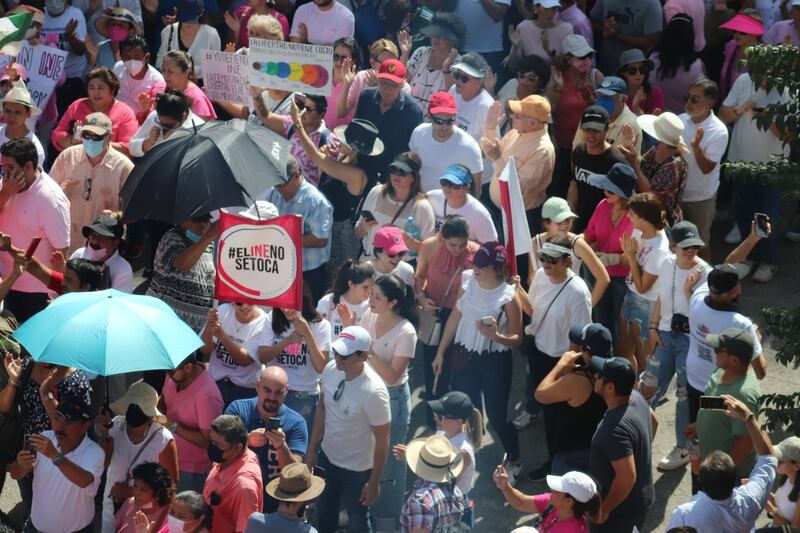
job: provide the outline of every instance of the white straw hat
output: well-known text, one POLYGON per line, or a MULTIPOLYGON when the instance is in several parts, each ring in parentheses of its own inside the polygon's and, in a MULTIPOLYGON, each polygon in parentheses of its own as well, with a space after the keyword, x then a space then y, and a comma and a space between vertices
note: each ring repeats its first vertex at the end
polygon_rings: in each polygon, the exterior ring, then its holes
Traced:
POLYGON ((671 146, 676 147, 683 152, 688 152, 688 148, 685 143, 682 136, 684 129, 684 123, 678 116, 670 112, 665 112, 660 115, 642 115, 636 118, 638 125, 649 135, 659 141, 671 146))

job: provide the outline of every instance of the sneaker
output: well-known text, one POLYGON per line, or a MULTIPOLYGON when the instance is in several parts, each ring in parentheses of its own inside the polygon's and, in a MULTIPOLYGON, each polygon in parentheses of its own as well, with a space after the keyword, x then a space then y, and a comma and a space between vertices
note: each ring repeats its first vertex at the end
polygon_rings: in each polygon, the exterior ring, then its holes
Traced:
POLYGON ((755 266, 755 262, 751 260, 745 260, 747 261, 737 263, 733 266, 736 270, 740 280, 746 278, 753 270, 755 266))
POLYGON ((671 471, 676 470, 684 466, 690 462, 688 450, 676 446, 657 464, 657 469, 660 471, 671 471))
POLYGON ((742 240, 741 234, 738 225, 734 224, 732 228, 724 238, 724 242, 728 244, 739 244, 742 240))
POLYGON ((528 473, 527 479, 532 482, 537 482, 545 480, 547 475, 549 475, 551 470, 551 464, 546 463, 528 473))
POLYGON ((766 283, 772 280, 774 276, 778 269, 777 265, 774 265, 766 263, 761 263, 755 272, 753 276, 753 280, 759 283, 766 283))
POLYGON ((539 417, 539 413, 533 414, 530 413, 526 410, 522 410, 518 416, 513 420, 513 424, 518 430, 522 430, 529 426, 531 423, 539 417))
POLYGON ((788 230, 786 234, 787 239, 795 243, 800 242, 800 231, 794 231, 788 230))
POLYGON ((505 466, 508 476, 508 482, 510 486, 516 486, 520 478, 521 473, 523 465, 521 461, 517 464, 506 462, 505 466))

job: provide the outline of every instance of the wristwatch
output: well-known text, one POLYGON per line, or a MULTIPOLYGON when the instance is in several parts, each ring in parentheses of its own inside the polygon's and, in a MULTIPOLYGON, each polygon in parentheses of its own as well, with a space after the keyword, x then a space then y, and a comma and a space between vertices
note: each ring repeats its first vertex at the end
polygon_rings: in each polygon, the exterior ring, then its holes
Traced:
POLYGON ((53 465, 58 466, 60 466, 66 459, 65 455, 63 453, 59 453, 52 461, 53 465))

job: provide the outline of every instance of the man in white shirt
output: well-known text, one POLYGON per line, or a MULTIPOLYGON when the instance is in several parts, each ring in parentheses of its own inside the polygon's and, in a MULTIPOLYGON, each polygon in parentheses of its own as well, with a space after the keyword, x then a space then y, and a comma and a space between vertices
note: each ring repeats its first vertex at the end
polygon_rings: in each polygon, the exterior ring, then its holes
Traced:
POLYGON ((413 130, 408 148, 419 156, 422 163, 420 170, 422 191, 427 193, 440 188, 439 181, 446 168, 454 164, 461 164, 467 167, 471 173, 475 189, 480 190, 483 161, 478 143, 466 131, 455 127, 457 108, 455 97, 448 92, 440 91, 431 96, 429 111, 432 123, 422 123, 413 130))
POLYGON ((290 36, 291 42, 325 45, 330 45, 340 38, 353 37, 355 21, 353 13, 336 0, 315 0, 299 7, 294 15, 290 36))
POLYGON ((326 533, 336 530, 339 513, 339 503, 343 498, 347 512, 350 530, 369 531, 369 506, 375 503, 380 495, 380 481, 388 452, 391 415, 388 390, 382 379, 366 362, 372 342, 369 333, 359 326, 351 326, 342 330, 330 347, 335 360, 329 362, 321 376, 321 392, 305 462, 310 467, 314 466, 320 447, 319 464, 326 472, 326 487, 318 501, 319 530, 326 533))
POLYGON ((446 217, 452 215, 461 215, 467 220, 469 227, 469 239, 480 244, 498 240, 497 232, 491 215, 485 206, 468 192, 473 188, 472 174, 466 166, 459 164, 454 164, 446 168, 439 178, 439 188, 427 193, 427 198, 433 209, 436 221, 435 231, 438 232, 441 228, 446 217))
POLYGON ((150 49, 143 37, 136 35, 127 38, 121 42, 119 47, 121 60, 114 65, 113 71, 120 81, 120 86, 116 99, 125 103, 135 112, 141 123, 143 118, 148 115, 152 102, 158 93, 162 92, 166 86, 163 76, 156 68, 149 64, 150 60, 150 49), (148 105, 146 111, 141 112, 140 98, 147 96, 146 101, 148 105))
MULTIPOLYGON (((720 164, 728 143, 728 128, 713 112, 719 98, 719 90, 716 83, 707 79, 694 81, 689 87, 685 108, 686 112, 679 116, 685 125, 682 135, 687 145, 691 147, 691 153, 685 157, 687 164, 687 173, 686 182, 680 200, 684 218, 697 226, 700 239, 706 243, 710 243, 710 233, 715 211, 716 198, 720 177, 720 164)), ((698 254, 706 260, 710 259, 710 247, 704 246, 698 254)))
POLYGON ((31 512, 25 531, 37 531, 43 533, 58 533, 65 532, 90 533, 95 512, 94 500, 104 468, 105 455, 103 449, 88 437, 87 433, 92 424, 89 406, 84 403, 60 402, 51 418, 53 429, 27 437, 33 452, 26 447, 17 454, 16 461, 8 467, 12 479, 19 480, 33 471, 33 496, 31 512))

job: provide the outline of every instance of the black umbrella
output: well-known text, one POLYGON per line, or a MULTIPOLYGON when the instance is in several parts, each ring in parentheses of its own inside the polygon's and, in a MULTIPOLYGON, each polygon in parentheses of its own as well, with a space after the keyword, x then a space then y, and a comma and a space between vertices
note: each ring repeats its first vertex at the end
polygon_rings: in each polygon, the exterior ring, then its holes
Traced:
POLYGON ((262 126, 251 124, 241 118, 226 122, 212 121, 187 134, 181 134, 156 146, 137 162, 121 191, 124 217, 129 220, 150 219, 176 224, 193 217, 205 214, 222 207, 251 205, 259 195, 272 186, 286 182, 286 162, 290 146, 285 138, 262 126))

